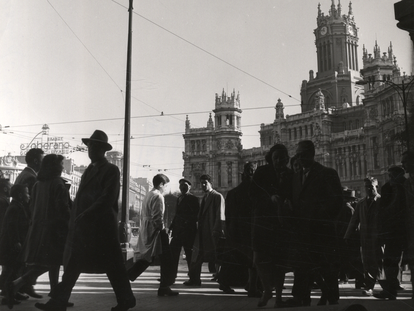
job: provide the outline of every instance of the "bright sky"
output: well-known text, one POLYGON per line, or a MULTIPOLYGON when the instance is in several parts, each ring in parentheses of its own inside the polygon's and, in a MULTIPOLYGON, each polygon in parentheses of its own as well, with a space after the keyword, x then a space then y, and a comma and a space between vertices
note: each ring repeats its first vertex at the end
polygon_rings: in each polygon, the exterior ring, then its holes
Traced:
MULTIPOLYGON (((215 93, 221 93, 224 88, 229 95, 233 89, 240 93, 242 113, 243 148, 260 146, 258 132, 260 123, 271 123, 274 119, 274 107, 279 97, 285 105, 285 114, 299 114, 300 90, 301 81, 309 78, 309 70, 317 71, 313 31, 316 27, 317 7, 320 2, 322 13, 328 14, 332 0, 173 0, 134 0, 132 76, 131 165, 131 176, 150 178, 161 170, 175 182, 180 178, 183 170, 182 152, 184 148, 183 135, 187 113, 193 127, 206 127, 209 113, 214 107, 215 93)), ((0 137, 0 156, 8 154, 19 155, 20 144, 30 142, 35 135, 41 131, 42 124, 49 124, 51 136, 62 137, 74 146, 80 145, 82 137, 89 137, 95 129, 105 130, 115 150, 123 151, 124 113, 125 101, 128 0, 37 0, 1 0, 0 7, 0 124, 4 129, 0 137)), ((408 33, 397 28, 393 5, 395 0, 352 0, 352 8, 359 31, 359 67, 362 68, 362 45, 372 52, 376 39, 382 52, 386 52, 391 40, 401 71, 411 73, 411 43, 408 33)), ((88 160, 85 154, 74 154, 77 164, 87 164, 88 160)), ((349 2, 342 0, 342 13, 347 15, 349 2)))

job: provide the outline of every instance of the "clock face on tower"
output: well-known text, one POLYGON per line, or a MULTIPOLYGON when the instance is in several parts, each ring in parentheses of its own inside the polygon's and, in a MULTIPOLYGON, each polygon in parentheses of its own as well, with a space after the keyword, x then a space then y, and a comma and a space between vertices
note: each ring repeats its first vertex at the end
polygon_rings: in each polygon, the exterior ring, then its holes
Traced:
POLYGON ((348 25, 348 32, 350 35, 354 35, 354 30, 352 26, 350 25, 348 25))
POLYGON ((327 34, 327 28, 328 27, 324 26, 320 29, 320 35, 324 36, 325 35, 327 34))

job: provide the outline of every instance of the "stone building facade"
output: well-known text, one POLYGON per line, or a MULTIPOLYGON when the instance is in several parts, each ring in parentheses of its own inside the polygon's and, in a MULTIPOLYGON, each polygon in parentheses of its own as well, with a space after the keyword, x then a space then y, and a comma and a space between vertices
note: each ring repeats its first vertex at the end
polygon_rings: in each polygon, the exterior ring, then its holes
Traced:
MULTIPOLYGON (((241 143, 241 111, 240 95, 233 91, 229 96, 223 91, 221 95, 215 94, 214 122, 211 113, 205 128, 192 128, 187 115, 184 138, 185 143, 183 176, 193 181, 193 192, 197 195, 202 196, 199 179, 202 174, 211 174, 215 189, 224 194, 240 183, 244 162, 251 161, 263 166, 265 153, 276 143, 281 143, 287 146, 290 156, 294 155, 297 144, 300 140, 309 139, 315 143, 317 161, 338 171, 342 185, 356 190, 357 196, 364 196, 363 179, 367 176, 377 177, 381 185, 386 182, 388 166, 399 164, 402 146, 392 139, 392 135, 404 129, 403 108, 398 92, 387 83, 372 81, 386 79, 397 84, 410 77, 401 76, 391 44, 386 52, 381 55, 379 47, 376 42, 372 54, 363 48, 363 69, 359 69, 357 48, 358 44, 358 31, 350 2, 347 13, 343 14, 341 4, 335 5, 333 0, 328 14, 326 16, 318 5, 317 26, 314 30, 318 69, 316 73, 310 69, 308 80, 303 80, 300 91, 301 99, 301 113, 293 115, 285 115, 282 100, 278 99, 275 108, 275 118, 273 123, 260 125, 260 147, 243 149, 241 143), (360 82, 369 81, 364 87, 360 82)), ((412 94, 408 94, 410 99, 412 104, 412 94)))

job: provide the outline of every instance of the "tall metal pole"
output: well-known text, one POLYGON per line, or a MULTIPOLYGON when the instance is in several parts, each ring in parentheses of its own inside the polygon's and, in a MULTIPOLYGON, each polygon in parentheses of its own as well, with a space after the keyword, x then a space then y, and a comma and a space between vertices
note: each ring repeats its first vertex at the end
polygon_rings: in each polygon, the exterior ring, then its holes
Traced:
POLYGON ((129 189, 130 167, 130 131, 131 109, 131 62, 132 40, 132 27, 133 5, 133 0, 129 0, 129 6, 128 13, 129 11, 128 34, 127 57, 126 80, 125 109, 124 141, 123 164, 122 189, 121 221, 120 228, 120 240, 122 248, 126 250, 129 246, 128 241, 129 201, 129 189))

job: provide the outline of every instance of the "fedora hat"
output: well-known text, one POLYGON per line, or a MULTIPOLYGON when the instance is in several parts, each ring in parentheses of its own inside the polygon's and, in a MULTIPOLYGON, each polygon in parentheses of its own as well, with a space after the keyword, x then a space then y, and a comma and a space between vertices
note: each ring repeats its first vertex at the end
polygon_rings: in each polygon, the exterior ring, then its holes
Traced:
POLYGON ((112 147, 108 142, 108 137, 105 132, 104 132, 100 130, 95 130, 93 134, 92 134, 90 138, 82 138, 82 142, 86 145, 88 145, 88 143, 92 141, 93 142, 100 143, 105 146, 105 150, 108 151, 112 149, 112 147))

